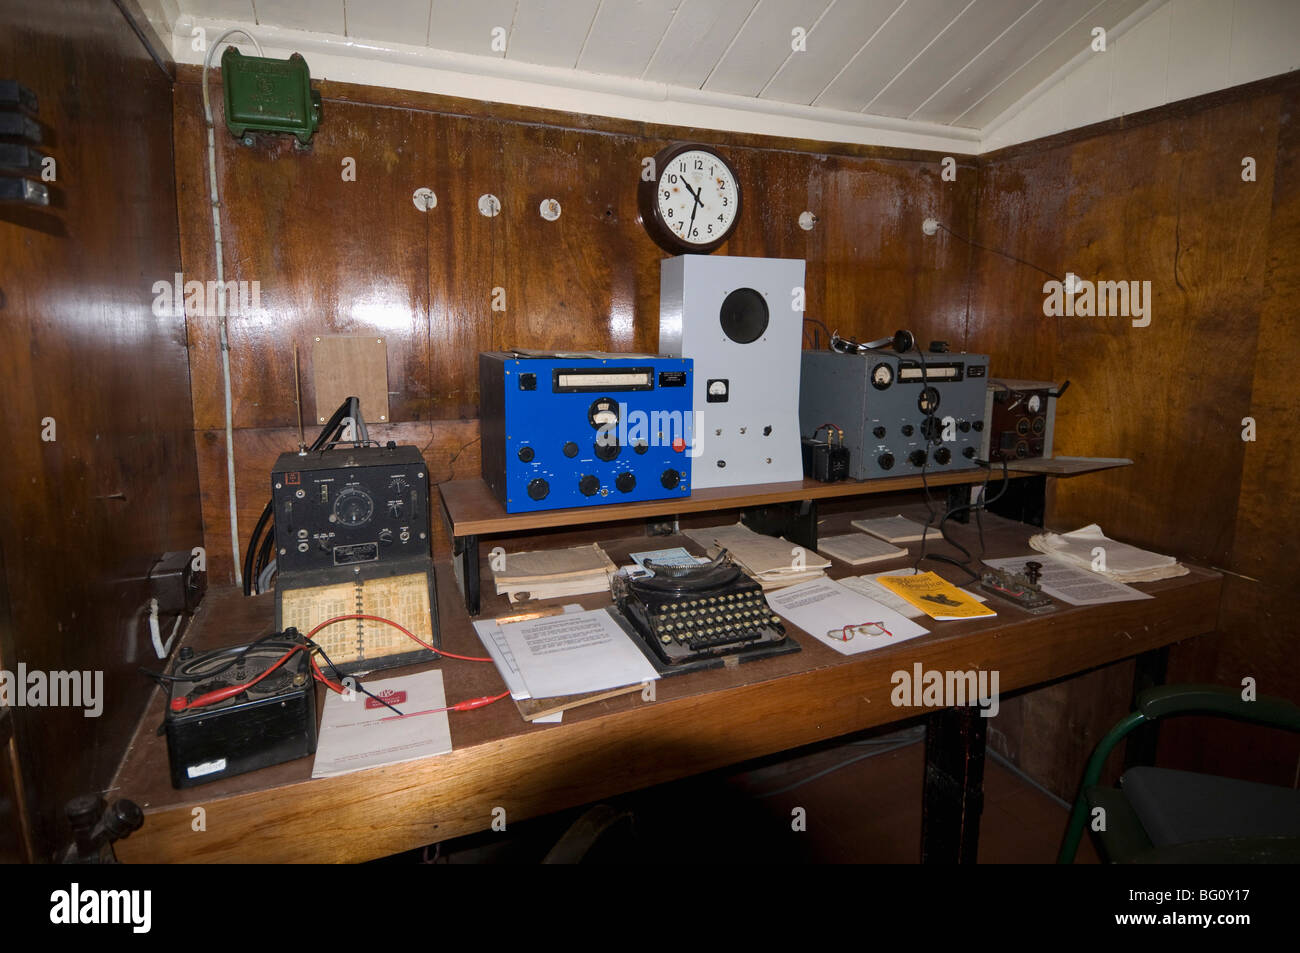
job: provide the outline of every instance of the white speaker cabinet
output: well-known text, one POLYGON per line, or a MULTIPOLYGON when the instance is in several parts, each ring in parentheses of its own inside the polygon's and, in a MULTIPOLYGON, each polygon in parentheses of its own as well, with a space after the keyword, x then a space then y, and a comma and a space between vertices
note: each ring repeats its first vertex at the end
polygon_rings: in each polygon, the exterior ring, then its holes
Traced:
POLYGON ((696 488, 797 481, 803 478, 798 415, 801 360, 805 262, 801 260, 695 255, 685 255, 661 261, 659 353, 694 360, 694 407, 695 413, 693 479, 696 488))

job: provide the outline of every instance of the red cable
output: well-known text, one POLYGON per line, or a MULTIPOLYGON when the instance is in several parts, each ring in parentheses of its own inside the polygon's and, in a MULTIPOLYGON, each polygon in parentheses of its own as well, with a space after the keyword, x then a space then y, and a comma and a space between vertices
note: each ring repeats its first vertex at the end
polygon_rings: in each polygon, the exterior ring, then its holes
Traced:
MULTIPOLYGON (((191 700, 181 697, 174 698, 171 703, 172 710, 177 712, 192 708, 206 707, 244 692, 268 676, 296 652, 307 649, 307 645, 298 645, 291 649, 255 678, 241 685, 231 686, 206 693, 191 700)), ((425 642, 401 624, 387 618, 368 614, 350 614, 333 617, 315 626, 305 637, 310 640, 322 629, 337 622, 352 620, 367 620, 381 622, 396 628, 420 645, 442 656, 469 661, 492 662, 492 658, 466 656, 441 650, 425 642)), ((485 706, 508 695, 508 691, 496 696, 483 696, 458 703, 448 707, 431 711, 466 711, 485 706)), ((345 688, 329 680, 320 668, 313 653, 309 653, 308 657, 316 679, 337 693, 344 694, 345 688)))
POLYGON ((387 716, 384 720, 388 720, 426 714, 453 711, 468 711, 483 707, 502 699, 509 695, 509 690, 494 696, 482 696, 460 702, 450 706, 410 713, 403 715, 387 716))
POLYGON ((317 632, 330 625, 341 621, 354 620, 369 620, 385 623, 397 629, 423 647, 440 655, 461 660, 481 662, 492 662, 492 658, 484 657, 476 657, 460 655, 437 648, 421 639, 402 625, 392 620, 379 616, 359 613, 336 616, 317 625, 305 636, 309 639, 313 638, 317 632))
POLYGON ((268 676, 296 652, 306 648, 302 645, 296 645, 255 678, 243 684, 210 691, 191 700, 179 696, 171 700, 171 709, 178 712, 191 708, 204 707, 237 695, 247 690, 268 676))

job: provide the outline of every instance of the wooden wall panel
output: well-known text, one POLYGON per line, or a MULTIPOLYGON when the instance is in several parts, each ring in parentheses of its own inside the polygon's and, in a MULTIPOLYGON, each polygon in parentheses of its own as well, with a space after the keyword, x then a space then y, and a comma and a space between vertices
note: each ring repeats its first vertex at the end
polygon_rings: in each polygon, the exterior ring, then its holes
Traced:
MULTIPOLYGON (((309 150, 301 150, 290 137, 259 139, 252 147, 240 145, 223 127, 219 81, 212 79, 226 280, 260 282, 261 310, 228 318, 235 415, 239 427, 296 427, 293 385, 293 346, 299 345, 305 411, 316 410, 310 348, 317 334, 373 334, 387 339, 391 415, 397 421, 426 420, 433 416, 429 353, 427 221, 411 200, 415 190, 432 179, 428 143, 435 137, 426 114, 331 103, 309 150), (355 160, 356 181, 344 181, 344 161, 355 160)), ((178 83, 175 96, 175 134, 184 267, 187 280, 216 280, 206 161, 206 138, 199 87, 178 83)), ((196 428, 225 427, 218 316, 188 317, 196 428)))
MULTIPOLYGON (((922 239, 920 221, 931 214, 964 230, 974 229, 976 166, 962 157, 957 182, 940 182, 940 156, 677 129, 322 82, 324 120, 309 153, 283 143, 242 147, 217 127, 228 278, 262 276, 264 315, 231 321, 240 528, 245 541, 262 506, 273 451, 294 449, 291 348, 321 333, 383 332, 388 338, 393 428, 370 428, 378 439, 407 439, 410 424, 436 422, 427 456, 432 471, 467 475, 477 472, 477 376, 477 352, 500 347, 630 350, 657 350, 659 263, 665 256, 637 222, 636 189, 643 159, 673 141, 702 139, 718 144, 736 165, 746 193, 741 225, 719 254, 807 258, 807 314, 858 338, 882 336, 904 325, 962 346, 970 249, 952 239, 922 239), (409 198, 421 185, 434 189, 438 205, 425 214, 409 198), (478 197, 495 193, 504 207, 494 219, 479 214, 478 197), (339 182, 342 155, 358 158, 358 183, 339 182), (542 220, 538 206, 551 197, 562 205, 559 221, 542 220), (821 217, 811 233, 797 227, 798 215, 807 208, 821 217), (382 320, 356 306, 357 301, 383 301, 382 320), (505 312, 492 310, 494 288, 504 291, 505 312)), ((206 538, 216 578, 230 578, 220 359, 213 322, 190 319, 191 355, 206 538)), ((174 103, 183 255, 187 273, 207 278, 212 268, 211 224, 204 203, 204 142, 196 71, 180 69, 174 103)), ((304 380, 310 380, 309 348, 303 347, 304 380)))
MULTIPOLYGON (((1253 675, 1263 691, 1300 701, 1300 674, 1293 661, 1297 624, 1290 609, 1297 546, 1292 530, 1300 513, 1289 424, 1300 411, 1294 296, 1300 284, 1294 262, 1300 250, 1300 206, 1293 183, 1300 170, 1300 140, 1294 128, 1297 83, 1294 78, 1213 97, 988 157, 981 178, 980 240, 1056 272, 1073 271, 1082 278, 1152 281, 1151 326, 1135 329, 1127 318, 1042 317, 1042 273, 987 253, 976 258, 971 334, 992 341, 997 373, 1073 381, 1058 407, 1056 445, 1058 453, 1129 456, 1134 468, 1059 481, 1048 522, 1061 530, 1097 521, 1112 535, 1228 572, 1218 635, 1172 652, 1169 679, 1235 685, 1253 675), (1242 419, 1251 414, 1263 425, 1257 443, 1241 441, 1242 419), (1241 180, 1244 156, 1256 160, 1256 181, 1241 180)), ((1094 740, 1124 712, 1133 669, 1130 662, 1014 700, 1002 744, 1023 757, 1020 764, 1063 796, 1072 797, 1087 754, 1078 737, 1094 740), (1031 711, 1074 711, 1067 726, 1031 711)), ((1174 721, 1164 729, 1160 763, 1294 785, 1300 765, 1300 739, 1200 718, 1174 721)))
POLYGON ((9 608, 0 615, 0 668, 103 673, 104 708, 99 717, 85 718, 82 708, 18 707, 13 710, 22 782, 30 816, 35 859, 47 860, 69 837, 62 811, 67 799, 106 788, 152 689, 135 669, 154 661, 146 621, 149 568, 162 553, 201 545, 184 323, 180 318, 154 313, 152 285, 179 270, 171 122, 171 79, 151 58, 114 4, 56 0, 41 4, 0 1, 0 75, 22 81, 39 96, 40 120, 53 132, 62 205, 51 212, 61 227, 47 232, 0 221, 0 312, 9 345, 0 350, 0 389, 5 407, 3 441, 14 451, 0 481, 0 557, 9 608), (56 440, 41 440, 45 418, 54 418, 56 440))

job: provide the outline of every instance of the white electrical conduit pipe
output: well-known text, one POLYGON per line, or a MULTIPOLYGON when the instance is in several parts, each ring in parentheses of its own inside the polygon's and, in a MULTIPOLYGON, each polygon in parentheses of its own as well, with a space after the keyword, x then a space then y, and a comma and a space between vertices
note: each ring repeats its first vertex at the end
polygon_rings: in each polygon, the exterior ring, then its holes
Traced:
POLYGON ((233 34, 242 34, 251 42, 260 57, 264 55, 260 43, 249 33, 239 27, 225 30, 209 47, 205 56, 201 83, 207 134, 207 157, 215 252, 220 324, 220 344, 223 372, 229 510, 235 585, 239 588, 242 584, 233 447, 233 424, 229 346, 225 302, 224 261, 220 219, 220 204, 215 163, 214 126, 207 79, 213 54, 233 34))

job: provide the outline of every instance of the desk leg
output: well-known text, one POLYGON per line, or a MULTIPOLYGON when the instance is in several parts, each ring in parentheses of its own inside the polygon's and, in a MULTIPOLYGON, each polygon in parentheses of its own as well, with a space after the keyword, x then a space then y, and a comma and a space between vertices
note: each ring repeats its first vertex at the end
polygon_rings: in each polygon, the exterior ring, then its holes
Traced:
POLYGON ((460 559, 462 588, 468 613, 472 616, 479 615, 480 609, 479 539, 476 535, 453 538, 453 557, 460 559))
POLYGON ((941 710, 928 718, 926 737, 926 768, 924 784, 922 828, 922 863, 975 863, 977 859, 979 827, 983 804, 983 781, 987 722, 976 705, 941 710))
MULTIPOLYGON (((1131 710, 1136 710, 1138 697, 1145 690, 1165 683, 1169 651, 1169 647, 1165 646, 1136 656, 1131 710)), ((1159 733, 1159 722, 1150 722, 1139 727, 1129 734, 1125 744, 1124 765, 1126 769, 1135 766, 1149 766, 1155 764, 1159 733)))

